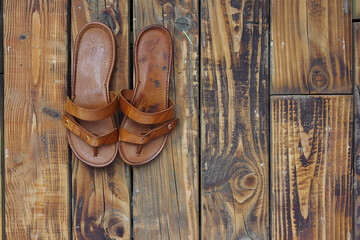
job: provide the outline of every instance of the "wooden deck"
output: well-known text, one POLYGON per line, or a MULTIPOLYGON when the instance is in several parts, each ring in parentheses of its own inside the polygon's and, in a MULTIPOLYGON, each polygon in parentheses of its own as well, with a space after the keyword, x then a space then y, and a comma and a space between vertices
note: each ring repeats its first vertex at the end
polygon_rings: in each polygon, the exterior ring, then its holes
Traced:
POLYGON ((242 239, 322 239, 327 240, 360 239, 360 0, 185 0, 1 0, 0 99, 1 198, 0 231, 1 239, 15 240, 34 239, 200 239, 209 240, 242 239), (72 45, 81 26, 90 21, 101 21, 112 29, 117 41, 117 60, 111 88, 115 91, 132 86, 132 46, 137 33, 150 24, 161 24, 168 28, 174 39, 174 63, 170 87, 171 97, 176 103, 176 113, 180 118, 179 126, 171 135, 162 153, 150 163, 140 167, 129 167, 119 157, 108 167, 96 169, 83 164, 69 150, 61 120, 66 97, 70 91, 72 68, 72 45))

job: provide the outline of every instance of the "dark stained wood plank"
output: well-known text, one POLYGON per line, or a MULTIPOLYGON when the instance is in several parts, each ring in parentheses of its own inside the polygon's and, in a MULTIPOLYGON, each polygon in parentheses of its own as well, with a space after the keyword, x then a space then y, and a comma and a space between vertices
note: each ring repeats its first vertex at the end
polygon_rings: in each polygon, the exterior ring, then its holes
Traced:
POLYGON ((134 34, 138 33, 142 28, 152 24, 160 24, 166 26, 172 34, 174 47, 174 60, 173 73, 170 82, 170 98, 176 102, 176 115, 180 117, 179 125, 175 131, 171 133, 164 149, 158 157, 144 166, 133 168, 133 215, 134 239, 199 239, 199 208, 198 184, 199 179, 198 166, 198 158, 199 138, 198 134, 199 76, 198 64, 199 52, 199 29, 198 2, 189 0, 160 1, 150 0, 136 0, 133 5, 134 13, 134 34))
POLYGON ((354 78, 355 82, 354 93, 354 127, 355 125, 354 134, 355 137, 354 142, 354 173, 355 175, 354 182, 354 231, 355 229, 354 235, 354 239, 360 240, 360 23, 355 22, 357 23, 353 23, 354 29, 354 78))
MULTIPOLYGON (((118 156, 110 166, 99 169, 89 167, 73 156, 73 170, 72 175, 73 197, 73 239, 131 239, 130 190, 131 181, 130 174, 130 169, 118 156)), ((128 0, 101 1, 93 0, 88 1, 76 0, 71 1, 72 17, 72 45, 80 28, 86 23, 92 21, 100 21, 108 25, 112 30, 115 36, 117 44, 117 52, 115 69, 112 77, 111 88, 112 91, 117 91, 123 88, 128 88, 129 80, 129 25, 128 0)))
POLYGON ((201 19, 201 101, 201 227, 201 239, 269 239, 268 161, 269 157, 268 148, 268 76, 268 21, 269 1, 222 1, 202 0, 201 19))
POLYGON ((27 0, 4 0, 4 15, 5 75, 4 115, 5 127, 4 145, 5 149, 5 203, 6 239, 69 239, 70 235, 69 226, 70 217, 69 200, 69 174, 68 149, 65 137, 65 130, 61 122, 61 116, 66 98, 67 90, 68 49, 67 42, 67 0, 49 1, 41 0, 37 1, 27 0))
POLYGON ((352 145, 353 123, 353 96, 289 96, 285 97, 271 97, 271 190, 272 239, 352 239, 353 229, 353 202, 352 145))
POLYGON ((309 1, 297 0, 290 1, 286 0, 276 0, 272 2, 272 20, 271 41, 272 45, 271 64, 271 93, 276 94, 297 94, 320 93, 352 93, 352 80, 351 76, 352 58, 352 39, 351 35, 352 29, 351 20, 352 5, 349 0, 313 0, 309 1))
MULTIPOLYGON (((355 125, 354 137, 355 135, 354 144, 354 172, 355 174, 354 183, 354 231, 355 229, 354 236, 355 234, 354 239, 359 240, 360 238, 360 85, 356 85, 354 91, 354 105, 355 103, 354 112, 355 110, 354 117, 355 125)), ((357 74, 359 73, 358 71, 357 74)))

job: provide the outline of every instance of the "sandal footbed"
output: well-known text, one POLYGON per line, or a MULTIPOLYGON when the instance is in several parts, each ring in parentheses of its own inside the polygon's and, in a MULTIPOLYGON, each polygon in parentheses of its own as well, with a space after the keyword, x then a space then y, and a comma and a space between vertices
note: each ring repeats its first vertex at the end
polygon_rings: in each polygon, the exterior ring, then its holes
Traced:
MULTIPOLYGON (((115 41, 112 32, 107 26, 100 23, 91 23, 84 26, 80 31, 75 44, 75 56, 74 60, 75 66, 74 79, 75 79, 72 90, 73 102, 81 107, 91 109, 96 109, 105 105, 110 102, 109 89, 109 83, 115 60, 115 41)), ((102 167, 111 163, 116 157, 118 148, 117 143, 110 144, 97 147, 97 155, 94 157, 94 147, 90 146, 81 138, 68 131, 68 140, 71 148, 76 156, 82 161, 89 165, 96 167, 102 167)), ((111 132, 116 127, 114 117, 112 116, 99 121, 88 121, 78 120, 79 124, 90 132, 101 135, 111 132)))
MULTIPOLYGON (((169 78, 171 70, 172 52, 172 41, 169 32, 161 26, 152 26, 143 30, 138 36, 135 46, 135 52, 134 56, 135 66, 135 88, 132 103, 135 107, 145 112, 157 112, 163 110, 168 107, 168 100, 169 78)), ((120 141, 119 144, 119 152, 124 161, 131 165, 140 165, 148 162, 155 158, 162 150, 166 142, 168 135, 157 138, 142 146, 140 154, 138 150, 139 145, 120 141)), ((146 132, 159 125, 148 125, 140 124, 125 116, 121 125, 127 130, 139 134, 146 132)))

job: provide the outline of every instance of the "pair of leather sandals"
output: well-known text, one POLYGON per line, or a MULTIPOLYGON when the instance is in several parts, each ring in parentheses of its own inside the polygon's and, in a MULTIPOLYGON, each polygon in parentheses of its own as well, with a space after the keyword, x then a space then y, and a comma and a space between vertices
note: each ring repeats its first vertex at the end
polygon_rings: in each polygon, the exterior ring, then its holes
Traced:
POLYGON ((118 93, 109 91, 109 83, 114 68, 116 43, 112 31, 104 24, 96 22, 91 22, 82 27, 76 39, 74 53, 74 72, 71 97, 67 99, 63 116, 63 123, 67 129, 67 138, 70 146, 75 155, 86 164, 96 167, 102 167, 111 163, 115 158, 118 152, 124 161, 131 165, 139 165, 147 163, 156 157, 162 150, 167 140, 168 134, 177 126, 178 120, 175 116, 175 105, 169 98, 169 80, 172 62, 172 41, 170 33, 163 26, 151 26, 144 29, 138 35, 134 48, 135 85, 134 90, 124 89, 118 93), (125 115, 118 129, 113 115, 120 110, 125 115))

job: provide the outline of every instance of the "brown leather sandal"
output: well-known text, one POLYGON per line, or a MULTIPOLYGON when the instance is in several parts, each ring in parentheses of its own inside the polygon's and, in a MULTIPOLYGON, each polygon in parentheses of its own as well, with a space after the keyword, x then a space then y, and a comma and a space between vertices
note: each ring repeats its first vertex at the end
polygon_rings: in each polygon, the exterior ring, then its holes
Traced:
POLYGON ((100 167, 108 165, 115 159, 118 147, 117 148, 118 131, 114 119, 113 114, 118 111, 118 101, 117 94, 113 92, 109 93, 109 83, 115 60, 115 39, 110 29, 102 23, 93 22, 87 24, 80 30, 75 43, 74 58, 74 79, 72 89, 71 101, 68 97, 65 107, 66 113, 63 114, 63 123, 67 129, 67 138, 70 146, 75 155, 86 164, 96 167, 100 167))
POLYGON ((172 41, 170 33, 163 26, 151 26, 142 30, 139 34, 136 41, 134 51, 135 73, 136 81, 134 90, 120 90, 119 100, 120 109, 125 115, 119 130, 119 152, 124 161, 131 165, 140 165, 148 162, 155 158, 162 150, 166 142, 168 134, 177 126, 178 119, 175 116, 174 103, 168 99, 169 82, 172 60, 172 41))

